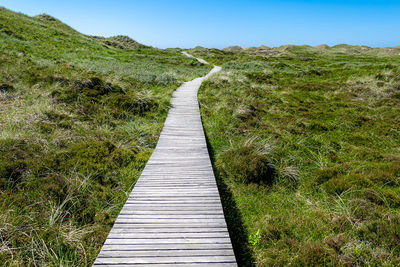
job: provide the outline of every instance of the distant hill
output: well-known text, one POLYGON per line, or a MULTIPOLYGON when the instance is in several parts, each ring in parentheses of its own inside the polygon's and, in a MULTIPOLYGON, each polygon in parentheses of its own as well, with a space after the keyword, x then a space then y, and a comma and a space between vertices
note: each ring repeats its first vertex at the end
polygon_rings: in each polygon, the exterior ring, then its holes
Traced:
POLYGON ((367 46, 363 46, 342 44, 336 45, 331 47, 325 44, 313 47, 306 45, 285 45, 278 47, 273 47, 271 48, 266 46, 254 47, 248 47, 248 48, 237 46, 230 46, 223 49, 223 51, 232 52, 244 52, 249 54, 258 55, 272 56, 291 55, 297 55, 301 54, 305 55, 309 54, 310 55, 318 53, 324 53, 330 55, 337 55, 344 54, 359 55, 382 56, 389 56, 400 55, 400 47, 372 48, 367 46))
MULTIPOLYGON (((149 46, 144 45, 138 42, 127 36, 118 35, 118 36, 107 37, 95 36, 87 36, 108 46, 121 49, 132 49, 132 50, 140 48, 149 48, 149 46)), ((57 30, 61 30, 68 33, 76 35, 82 35, 69 26, 57 19, 49 15, 45 14, 35 15, 34 18, 41 21, 45 23, 49 26, 54 26, 57 30)))
POLYGON ((131 38, 127 36, 123 36, 120 35, 111 37, 108 38, 96 36, 93 36, 93 38, 102 42, 106 45, 109 46, 121 49, 133 49, 144 48, 148 48, 150 47, 139 43, 131 38))
POLYGON ((49 15, 45 14, 40 14, 35 16, 34 17, 34 18, 48 24, 49 25, 51 25, 55 27, 59 30, 64 30, 73 33, 79 33, 73 29, 69 26, 57 19, 49 15))
POLYGON ((69 26, 57 19, 47 14, 42 14, 32 17, 21 14, 15 13, 4 8, 0 8, 0 32, 8 36, 25 42, 28 47, 32 44, 40 44, 41 48, 46 48, 46 53, 52 53, 54 52, 58 54, 65 49, 76 48, 80 45, 80 51, 89 51, 99 49, 99 46, 130 50, 141 48, 151 48, 138 42, 127 36, 116 36, 107 38, 103 37, 98 37, 85 35, 78 32, 69 26))

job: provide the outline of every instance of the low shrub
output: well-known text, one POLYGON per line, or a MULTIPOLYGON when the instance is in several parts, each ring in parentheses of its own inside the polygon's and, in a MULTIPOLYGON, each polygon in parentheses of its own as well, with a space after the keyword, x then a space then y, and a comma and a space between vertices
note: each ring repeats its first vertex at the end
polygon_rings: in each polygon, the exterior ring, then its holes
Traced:
POLYGON ((135 114, 142 115, 147 112, 155 110, 159 105, 152 99, 144 97, 140 98, 136 95, 132 94, 115 94, 106 99, 106 104, 110 109, 114 117, 120 117, 124 115, 127 115, 131 113, 135 114))
POLYGON ((57 122, 57 126, 64 129, 72 129, 72 128, 74 124, 72 121, 62 121, 58 123, 57 122))
POLYGON ((0 169, 0 188, 4 189, 7 188, 12 188, 16 186, 22 180, 23 176, 27 170, 28 168, 28 163, 23 160, 19 160, 13 161, 5 160, 1 162, 0 169))
POLYGON ((335 178, 331 179, 323 184, 325 190, 330 194, 335 194, 339 195, 348 190, 351 188, 351 184, 343 177, 339 177, 341 178, 335 178))
POLYGON ((313 176, 315 177, 315 181, 318 185, 324 183, 333 178, 337 178, 340 173, 341 173, 340 169, 333 167, 335 168, 330 168, 318 169, 313 172, 313 176))
POLYGON ((3 83, 5 84, 1 84, 0 87, 0 92, 11 92, 15 91, 15 88, 11 85, 7 84, 3 83))
POLYGON ((348 241, 346 237, 342 234, 339 234, 339 235, 332 237, 328 237, 324 239, 325 244, 329 246, 331 248, 337 253, 340 253, 342 248, 346 243, 348 241))
POLYGON ((192 66, 196 66, 200 64, 201 64, 198 60, 194 59, 189 61, 188 60, 188 65, 192 66))
POLYGON ((380 194, 380 193, 375 190, 370 188, 367 188, 362 190, 362 197, 367 200, 371 201, 371 202, 379 205, 383 205, 384 204, 384 200, 380 194))
POLYGON ((14 188, 32 171, 37 169, 41 165, 37 162, 42 153, 40 145, 32 144, 28 143, 23 140, 19 140, 10 139, 6 140, 0 140, 0 188, 4 189, 9 188, 14 188))
POLYGON ((357 231, 357 236, 360 240, 368 242, 380 246, 383 244, 394 252, 398 255, 400 252, 398 246, 400 239, 400 215, 396 214, 382 217, 375 220, 368 221, 364 224, 360 225, 357 231))
POLYGON ((371 202, 371 201, 359 198, 355 198, 350 201, 349 202, 349 208, 351 211, 353 218, 359 221, 369 220, 370 221, 377 218, 381 216, 380 210, 380 206, 376 205, 376 204, 371 202))
POLYGON ((63 120, 68 120, 71 118, 68 115, 60 113, 56 111, 50 110, 52 111, 47 111, 43 113, 46 115, 47 119, 53 122, 59 122, 63 120))
POLYGON ((335 266, 336 264, 335 254, 333 250, 328 248, 321 243, 317 242, 306 242, 302 247, 299 252, 298 258, 294 260, 296 261, 294 265, 305 266, 335 266))
POLYGON ((259 72, 248 72, 244 74, 246 75, 246 77, 250 80, 254 82, 261 83, 268 83, 272 84, 274 82, 270 79, 273 77, 271 73, 259 72))
POLYGON ((40 122, 42 123, 38 123, 37 126, 39 131, 44 134, 51 134, 55 129, 56 128, 52 125, 47 123, 40 122))
POLYGON ((135 168, 140 170, 144 168, 147 162, 151 156, 152 155, 152 151, 150 150, 144 150, 146 151, 142 151, 136 154, 135 159, 135 160, 134 164, 135 168))
MULTIPOLYGON (((177 82, 177 79, 173 76, 169 74, 162 74, 157 76, 154 81, 158 84, 164 86, 166 86, 177 82)), ((193 65, 196 66, 200 66, 198 65, 193 65)), ((201 63, 200 65, 202 65, 201 63)))
MULTIPOLYGON (((85 81, 76 81, 71 88, 53 91, 52 95, 60 101, 73 105, 72 111, 74 111, 78 105, 79 114, 90 118, 94 115, 103 113, 110 113, 115 118, 125 117, 131 115, 142 115, 147 112, 154 111, 158 108, 158 104, 154 99, 147 97, 142 97, 135 93, 124 91, 121 87, 104 82, 99 78, 95 77, 85 81)), ((59 114, 50 114, 50 119, 61 119, 59 114)))
POLYGON ((395 208, 400 208, 400 187, 394 187, 396 188, 389 187, 383 189, 383 195, 386 201, 389 205, 390 207, 395 208))
POLYGON ((221 167, 228 177, 241 182, 246 183, 268 184, 272 184, 274 182, 276 171, 275 166, 271 162, 270 158, 266 155, 257 150, 256 146, 247 146, 245 145, 238 148, 232 148, 221 154, 216 164, 221 167))
POLYGON ((126 165, 134 159, 136 152, 128 149, 116 147, 111 141, 92 141, 90 142, 85 142, 74 145, 61 155, 61 161, 60 159, 61 168, 68 170, 69 169, 74 169, 80 172, 94 175, 102 185, 110 183, 113 184, 117 182, 112 176, 105 175, 111 170, 116 170, 126 165))
POLYGON ((296 230, 294 226, 293 222, 290 221, 282 216, 276 216, 274 217, 269 219, 265 224, 261 235, 263 242, 267 243, 276 241, 287 238, 295 239, 296 237, 296 233, 295 235, 296 230))

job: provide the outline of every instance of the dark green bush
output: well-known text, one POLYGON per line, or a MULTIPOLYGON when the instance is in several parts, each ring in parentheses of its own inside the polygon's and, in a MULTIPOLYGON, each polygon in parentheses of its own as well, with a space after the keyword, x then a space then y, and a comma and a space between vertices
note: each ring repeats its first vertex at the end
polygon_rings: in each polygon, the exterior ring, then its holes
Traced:
POLYGON ((144 168, 152 153, 152 151, 150 150, 147 150, 140 152, 137 154, 136 153, 134 165, 135 167, 136 168, 140 170, 144 168))
MULTIPOLYGON (((156 77, 154 81, 158 84, 164 86, 168 86, 166 85, 172 84, 177 82, 177 79, 173 76, 169 74, 164 74, 156 77)), ((194 65, 197 66, 199 65, 194 65)), ((202 65, 201 63, 200 65, 202 65)))
POLYGON ((299 252, 299 257, 295 261, 295 266, 336 266, 336 261, 333 249, 329 249, 321 243, 317 242, 307 242, 302 247, 299 252))
POLYGON ((133 94, 115 94, 106 99, 106 103, 113 113, 114 117, 118 117, 132 113, 135 114, 143 115, 145 112, 154 111, 154 109, 158 107, 158 105, 153 99, 145 98, 140 98, 133 94))
POLYGON ((319 132, 324 132, 329 130, 330 129, 326 126, 318 122, 314 122, 312 123, 307 127, 310 131, 319 132))
MULTIPOLYGON (((147 112, 153 111, 158 108, 158 103, 153 99, 146 97, 140 97, 136 94, 124 91, 121 87, 104 82, 99 78, 95 77, 85 81, 76 81, 71 88, 55 91, 51 94, 62 102, 64 102, 72 105, 73 111, 78 107, 79 114, 89 118, 93 118, 93 115, 97 115, 107 113, 111 113, 114 118, 120 118, 135 114, 142 115, 147 112)), ((62 118, 56 114, 50 114, 49 118, 58 120, 62 118)))
POLYGON ((258 151, 256 147, 252 146, 241 146, 241 147, 229 150, 221 154, 221 155, 217 161, 217 165, 222 167, 223 170, 229 177, 244 183, 272 184, 275 178, 276 171, 275 166, 271 163, 270 158, 266 155, 258 151))
POLYGON ((188 63, 188 65, 193 66, 197 66, 203 64, 198 61, 199 60, 193 59, 192 61, 191 59, 188 63))
POLYGON ((57 122, 57 126, 64 129, 71 129, 73 126, 74 125, 72 121, 62 121, 58 123, 57 122))
POLYGON ((272 74, 263 72, 259 71, 261 72, 249 72, 245 73, 246 77, 250 80, 254 82, 261 83, 272 83, 271 77, 272 79, 272 74))
POLYGON ((390 188, 384 188, 383 191, 383 195, 385 199, 390 206, 394 208, 400 208, 400 187, 396 187, 394 188, 388 187, 390 188))
POLYGON ((367 188, 362 190, 362 197, 367 200, 368 200, 373 203, 380 205, 384 204, 383 198, 382 197, 379 192, 375 191, 376 190, 369 188, 367 188))
POLYGON ((337 168, 326 168, 322 169, 318 169, 314 171, 313 175, 315 178, 315 180, 318 185, 328 181, 329 180, 333 178, 335 178, 340 174, 340 170, 337 168))
POLYGON ((397 256, 400 252, 398 246, 400 239, 400 215, 395 215, 385 216, 381 218, 374 220, 368 221, 360 227, 357 231, 357 237, 361 240, 369 242, 376 245, 381 246, 381 244, 385 244, 389 249, 393 249, 397 256))
POLYGON ((0 164, 0 188, 4 189, 5 188, 12 188, 18 184, 22 179, 28 168, 27 164, 28 163, 23 160, 10 161, 3 159, 1 160, 3 160, 0 164))
POLYGON ((304 91, 304 92, 323 91, 327 92, 332 91, 333 91, 340 86, 340 84, 333 82, 320 82, 316 83, 312 82, 306 82, 304 83, 299 83, 294 85, 293 88, 296 90, 304 91))
POLYGON ((8 140, 0 140, 0 188, 4 189, 7 188, 13 188, 20 183, 25 176, 29 173, 41 167, 38 161, 42 153, 39 145, 34 144, 30 144, 23 140, 18 140, 10 139, 8 140))
POLYGON ((56 111, 46 111, 48 112, 44 112, 44 113, 48 119, 49 120, 55 122, 59 122, 63 120, 67 120, 71 118, 68 115, 60 113, 56 111))
POLYGON ((282 216, 276 216, 267 221, 269 222, 264 225, 264 228, 261 234, 262 239, 265 243, 277 241, 286 238, 296 238, 295 228, 293 222, 289 221, 285 218, 282 216))
POLYGON ((334 250, 336 253, 340 253, 342 248, 346 243, 349 240, 344 235, 340 234, 334 237, 329 237, 324 240, 324 243, 334 250))
POLYGON ((93 141, 91 142, 85 142, 74 145, 65 153, 61 154, 62 160, 60 160, 62 168, 66 170, 75 169, 80 172, 94 175, 98 179, 100 183, 107 183, 109 182, 114 183, 117 181, 109 181, 106 179, 106 175, 109 171, 118 169, 128 164, 134 160, 136 151, 116 147, 111 141, 93 141))
POLYGON ((1 84, 0 87, 0 92, 11 92, 15 91, 15 89, 12 85, 6 84, 1 84))
MULTIPOLYGON (((373 184, 370 179, 364 175, 358 174, 350 174, 343 176, 337 177, 337 173, 335 178, 332 178, 323 183, 323 186, 328 193, 333 194, 337 194, 339 195, 348 190, 351 189, 357 190, 371 188, 373 184)), ((319 173, 320 176, 315 179, 321 179, 321 181, 329 177, 324 177, 325 173, 319 173)))
POLYGON ((385 166, 380 167, 382 168, 374 168, 373 172, 370 174, 368 178, 372 181, 378 185, 383 186, 400 186, 400 163, 399 161, 395 161, 385 166))
POLYGON ((119 86, 114 86, 109 83, 104 82, 104 81, 97 77, 93 77, 88 80, 84 81, 76 81, 74 84, 73 89, 78 92, 83 93, 88 96, 92 96, 105 95, 112 92, 122 93, 123 92, 122 88, 118 87, 119 86))
POLYGON ((324 187, 327 192, 331 194, 337 194, 339 195, 351 188, 351 184, 343 177, 339 177, 341 178, 335 178, 331 179, 324 183, 324 187))
POLYGON ((61 202, 64 200, 68 193, 67 184, 63 175, 53 173, 43 177, 37 177, 31 181, 31 185, 30 183, 31 188, 38 188, 42 191, 44 196, 48 198, 54 198, 61 202))
POLYGON ((349 206, 354 219, 359 220, 361 221, 366 220, 370 221, 380 217, 381 213, 380 206, 368 200, 359 198, 354 198, 349 202, 349 206))
POLYGON ((57 90, 52 92, 53 96, 58 98, 60 101, 71 104, 75 102, 84 104, 88 102, 93 102, 97 103, 101 101, 101 96, 107 95, 111 93, 124 93, 122 89, 117 86, 113 86, 109 83, 105 83, 99 77, 94 77, 85 81, 75 81, 72 86, 61 90, 57 90))
POLYGON ((47 123, 38 123, 37 126, 40 132, 44 134, 48 134, 52 133, 55 129, 55 127, 54 126, 47 123))

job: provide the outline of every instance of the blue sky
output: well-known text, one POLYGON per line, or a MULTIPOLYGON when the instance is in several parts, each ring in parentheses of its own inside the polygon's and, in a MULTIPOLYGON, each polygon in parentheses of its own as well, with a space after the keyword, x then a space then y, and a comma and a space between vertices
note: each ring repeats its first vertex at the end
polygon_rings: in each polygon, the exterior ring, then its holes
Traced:
POLYGON ((108 36, 123 34, 131 37, 139 42, 161 48, 172 47, 190 48, 199 45, 207 47, 221 48, 233 45, 247 46, 257 46, 261 45, 276 46, 287 44, 304 44, 313 45, 324 44, 333 45, 343 43, 365 45, 376 47, 395 46, 400 45, 400 0, 328 0, 324 1, 310 0, 241 1, 209 0, 204 1, 186 0, 163 0, 57 0, 0 0, 0 6, 29 15, 47 13, 61 20, 81 32, 86 34, 108 36))

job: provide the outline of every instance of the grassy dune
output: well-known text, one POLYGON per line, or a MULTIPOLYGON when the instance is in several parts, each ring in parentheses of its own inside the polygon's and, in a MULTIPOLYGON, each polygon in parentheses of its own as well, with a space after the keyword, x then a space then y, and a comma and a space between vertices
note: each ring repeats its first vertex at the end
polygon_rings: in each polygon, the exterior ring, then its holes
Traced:
POLYGON ((232 233, 239 262, 243 265, 274 266, 290 265, 299 266, 365 266, 391 266, 400 265, 400 58, 389 49, 364 52, 361 47, 350 47, 344 51, 342 46, 338 48, 317 49, 306 47, 290 47, 277 55, 266 55, 261 52, 238 49, 222 50, 198 48, 191 50, 193 54, 222 65, 222 71, 205 82, 200 89, 199 96, 204 126, 213 155, 215 168, 222 188, 226 187, 224 194, 228 224, 232 233), (231 193, 232 203, 228 200, 231 193), (242 225, 237 222, 240 217, 242 225))
POLYGON ((172 91, 182 82, 206 74, 210 68, 183 56, 176 50, 162 50, 144 46, 127 37, 121 36, 108 38, 87 36, 79 33, 52 17, 45 15, 30 17, 0 8, 0 262, 2 266, 87 266, 91 265, 127 196, 152 152, 166 116, 172 91))

